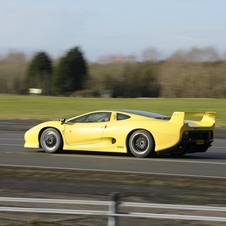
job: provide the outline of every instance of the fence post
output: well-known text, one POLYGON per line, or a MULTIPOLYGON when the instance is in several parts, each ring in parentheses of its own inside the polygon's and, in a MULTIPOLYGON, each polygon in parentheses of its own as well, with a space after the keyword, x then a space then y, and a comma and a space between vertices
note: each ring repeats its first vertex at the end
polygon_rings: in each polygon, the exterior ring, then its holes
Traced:
POLYGON ((120 194, 118 192, 114 192, 110 194, 111 199, 110 202, 111 200, 109 207, 109 213, 108 222, 108 226, 118 226, 119 218, 118 216, 113 216, 118 213, 119 213, 118 208, 121 202, 120 201, 120 194))

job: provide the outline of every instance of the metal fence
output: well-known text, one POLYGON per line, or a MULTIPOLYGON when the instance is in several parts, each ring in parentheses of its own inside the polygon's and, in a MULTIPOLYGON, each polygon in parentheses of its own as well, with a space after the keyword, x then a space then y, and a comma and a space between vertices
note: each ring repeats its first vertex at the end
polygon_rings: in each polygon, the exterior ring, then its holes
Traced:
POLYGON ((210 213, 218 212, 216 213, 222 212, 222 213, 226 212, 226 207, 208 206, 186 205, 159 204, 153 203, 145 203, 125 202, 121 203, 120 194, 116 192, 110 195, 110 201, 102 201, 80 200, 53 199, 27 198, 0 197, 0 202, 15 203, 26 203, 61 204, 71 204, 93 206, 108 206, 108 209, 103 211, 101 210, 81 210, 67 209, 45 208, 29 208, 10 206, 0 206, 0 212, 14 212, 37 213, 66 214, 69 215, 93 215, 108 216, 108 226, 118 226, 118 222, 119 217, 128 217, 151 218, 161 219, 180 220, 207 221, 218 222, 226 222, 226 217, 222 217, 210 216, 210 213), (138 208, 170 209, 176 211, 182 210, 187 211, 208 211, 208 216, 189 215, 181 214, 161 214, 157 213, 137 212, 120 212, 120 206, 127 207, 140 207, 138 208))

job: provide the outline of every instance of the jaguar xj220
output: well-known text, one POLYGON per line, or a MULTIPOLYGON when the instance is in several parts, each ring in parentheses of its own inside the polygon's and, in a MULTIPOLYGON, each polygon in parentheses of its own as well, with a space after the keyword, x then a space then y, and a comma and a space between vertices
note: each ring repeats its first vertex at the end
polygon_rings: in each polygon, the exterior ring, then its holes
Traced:
POLYGON ((41 148, 48 153, 54 153, 64 150, 87 151, 103 152, 130 153, 139 158, 153 156, 157 153, 176 155, 182 155, 187 153, 204 152, 211 146, 214 138, 215 116, 216 112, 173 112, 171 116, 167 116, 151 112, 136 110, 121 109, 119 110, 102 110, 90 112, 70 118, 63 118, 57 121, 52 121, 44 122, 35 126, 27 131, 24 136, 25 141, 24 148, 41 148))

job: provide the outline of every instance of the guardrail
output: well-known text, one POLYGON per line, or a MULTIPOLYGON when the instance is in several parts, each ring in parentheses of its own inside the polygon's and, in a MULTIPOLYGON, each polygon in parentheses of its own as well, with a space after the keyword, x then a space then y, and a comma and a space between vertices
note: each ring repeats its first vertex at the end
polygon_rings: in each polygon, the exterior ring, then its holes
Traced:
POLYGON ((226 217, 221 217, 209 216, 209 212, 226 212, 226 207, 208 206, 186 205, 157 204, 155 203, 147 203, 121 202, 120 194, 116 192, 111 194, 111 201, 101 201, 79 200, 53 199, 27 198, 1 197, 0 198, 0 202, 27 203, 65 204, 87 205, 89 206, 93 205, 100 206, 108 206, 108 211, 88 210, 60 209, 50 208, 30 208, 6 206, 0 206, 0 212, 15 212, 38 213, 65 214, 70 215, 101 215, 108 216, 108 226, 118 226, 118 221, 119 217, 131 217, 164 219, 177 220, 184 220, 203 221, 222 222, 226 222, 226 217), (187 210, 208 211, 208 216, 187 215, 181 214, 165 214, 153 213, 131 212, 120 212, 119 209, 120 205, 124 207, 154 208, 160 209, 187 210))

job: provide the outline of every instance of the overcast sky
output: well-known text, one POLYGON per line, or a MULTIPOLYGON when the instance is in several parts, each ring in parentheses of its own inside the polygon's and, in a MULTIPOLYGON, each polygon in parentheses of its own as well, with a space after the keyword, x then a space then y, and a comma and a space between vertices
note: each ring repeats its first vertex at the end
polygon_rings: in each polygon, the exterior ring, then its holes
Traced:
POLYGON ((179 49, 187 50, 193 47, 203 48, 209 46, 216 48, 219 53, 226 53, 226 0, 35 0, 1 0, 0 5, 0 55, 1 55, 13 50, 22 51, 29 54, 39 51, 44 51, 54 58, 62 55, 69 49, 76 46, 80 47, 85 56, 89 60, 94 61, 103 56, 110 55, 134 55, 139 56, 145 49, 152 48, 156 48, 164 55, 168 55, 179 49))

